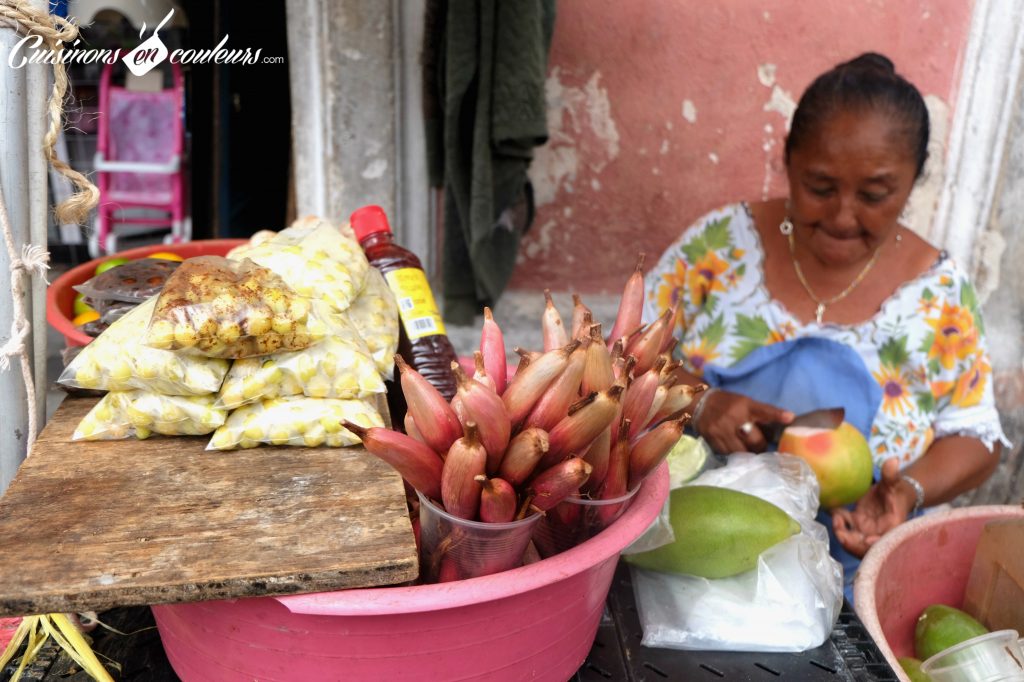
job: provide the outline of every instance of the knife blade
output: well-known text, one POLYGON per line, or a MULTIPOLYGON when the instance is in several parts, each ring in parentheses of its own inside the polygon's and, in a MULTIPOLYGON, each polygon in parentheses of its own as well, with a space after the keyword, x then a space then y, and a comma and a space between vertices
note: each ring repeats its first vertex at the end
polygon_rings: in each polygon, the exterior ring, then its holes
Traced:
POLYGON ((783 431, 790 426, 795 426, 830 429, 838 428, 842 423, 845 417, 845 409, 841 407, 835 407, 816 410, 796 416, 792 422, 788 424, 775 423, 758 425, 768 443, 778 443, 783 431))

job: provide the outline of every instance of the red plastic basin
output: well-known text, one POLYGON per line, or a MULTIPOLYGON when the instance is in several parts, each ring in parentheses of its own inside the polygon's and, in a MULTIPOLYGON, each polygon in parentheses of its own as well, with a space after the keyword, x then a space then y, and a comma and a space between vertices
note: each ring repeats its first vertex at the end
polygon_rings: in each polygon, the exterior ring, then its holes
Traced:
POLYGON ((642 487, 633 505, 612 526, 588 541, 552 558, 499 574, 444 584, 352 590, 318 594, 152 606, 167 657, 182 680, 295 680, 546 680, 564 682, 579 668, 593 644, 620 551, 642 533, 656 517, 668 493, 668 468, 664 464, 642 487))
POLYGON ((221 239, 217 240, 200 240, 179 244, 157 244, 131 249, 92 260, 77 266, 63 274, 51 283, 47 291, 47 321, 64 336, 68 347, 87 345, 93 339, 72 324, 73 314, 73 304, 77 293, 72 287, 88 280, 93 276, 96 268, 102 263, 113 258, 125 258, 132 259, 143 258, 153 253, 164 252, 176 253, 184 258, 188 258, 202 255, 225 255, 228 251, 248 241, 241 239, 221 239))
POLYGON ((892 667, 902 679, 907 679, 896 658, 914 655, 914 629, 920 613, 929 605, 940 604, 961 608, 977 545, 985 523, 998 519, 1024 517, 1024 507, 994 505, 959 508, 927 515, 903 524, 886 534, 866 555, 858 571, 854 586, 854 597, 857 614, 892 667))

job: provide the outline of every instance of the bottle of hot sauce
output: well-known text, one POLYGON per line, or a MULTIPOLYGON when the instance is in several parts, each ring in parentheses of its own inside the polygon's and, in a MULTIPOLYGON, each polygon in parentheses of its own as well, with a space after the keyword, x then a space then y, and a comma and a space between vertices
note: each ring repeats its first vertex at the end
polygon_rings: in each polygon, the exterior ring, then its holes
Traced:
MULTIPOLYGON (((450 363, 456 360, 456 353, 447 335, 436 303, 420 260, 415 254, 396 243, 385 213, 380 206, 370 205, 357 210, 350 216, 350 224, 370 263, 381 271, 398 303, 401 321, 398 352, 406 362, 415 369, 449 401, 456 394, 457 386, 450 363)), ((397 381, 388 387, 388 398, 393 424, 399 429, 407 409, 397 381)))

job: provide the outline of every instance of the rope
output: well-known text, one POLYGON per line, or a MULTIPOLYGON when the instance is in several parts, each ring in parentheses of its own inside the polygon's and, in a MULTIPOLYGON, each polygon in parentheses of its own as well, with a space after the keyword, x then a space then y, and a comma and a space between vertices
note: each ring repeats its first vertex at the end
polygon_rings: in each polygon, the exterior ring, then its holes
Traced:
MULTIPOLYGON (((55 211, 58 222, 65 224, 82 224, 99 201, 99 190, 86 176, 72 168, 57 156, 55 147, 58 135, 63 126, 63 104, 69 82, 64 64, 57 60, 54 66, 54 83, 48 107, 49 127, 44 139, 44 150, 51 165, 60 173, 71 181, 78 191, 56 207, 55 211)), ((64 42, 73 42, 78 35, 78 28, 72 21, 52 15, 34 7, 23 0, 0 0, 0 20, 20 33, 39 35, 46 46, 56 53, 62 52, 64 42)))
MULTIPOLYGON (((38 433, 36 406, 36 389, 33 378, 31 360, 26 342, 31 330, 26 309, 26 276, 38 275, 46 282, 49 254, 44 246, 23 243, 19 257, 2 188, 0 186, 0 226, 10 265, 11 289, 13 304, 13 318, 10 338, 0 349, 0 372, 10 369, 10 358, 19 357, 28 405, 28 418, 27 455, 38 433)), ((56 155, 55 144, 62 127, 63 103, 68 86, 68 79, 64 65, 58 59, 54 65, 54 83, 48 106, 49 128, 43 139, 44 150, 50 164, 77 187, 78 191, 56 208, 57 219, 62 223, 82 223, 99 200, 99 191, 84 175, 71 168, 56 155)), ((77 26, 68 20, 54 16, 32 6, 23 0, 0 0, 0 25, 8 26, 20 34, 39 35, 47 46, 59 56, 65 42, 74 40, 78 34, 77 26)))
POLYGON ((21 360, 22 377, 26 387, 26 395, 28 407, 28 435, 27 444, 30 448, 38 432, 35 389, 30 358, 25 341, 31 331, 31 325, 27 318, 25 307, 25 281, 24 274, 36 273, 46 281, 45 274, 48 269, 49 254, 44 248, 27 244, 23 245, 21 258, 13 257, 16 253, 12 231, 2 188, 0 186, 0 227, 10 259, 11 287, 14 309, 11 336, 5 345, 0 348, 0 371, 6 371, 10 366, 9 358, 19 356, 21 360))

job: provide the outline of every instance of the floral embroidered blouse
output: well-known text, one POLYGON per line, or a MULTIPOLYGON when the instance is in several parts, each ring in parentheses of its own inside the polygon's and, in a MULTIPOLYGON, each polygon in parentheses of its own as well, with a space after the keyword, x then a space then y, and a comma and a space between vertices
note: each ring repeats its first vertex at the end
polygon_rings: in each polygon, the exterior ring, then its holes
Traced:
POLYGON ((784 305, 772 298, 764 284, 764 251, 747 204, 734 204, 708 214, 691 226, 667 250, 646 277, 645 319, 650 320, 679 301, 679 324, 683 363, 698 377, 707 362, 729 367, 760 346, 807 336, 822 337, 848 345, 856 351, 882 389, 882 403, 874 419, 869 441, 877 466, 895 455, 904 466, 921 456, 935 439, 952 434, 978 438, 990 449, 997 440, 1007 445, 995 407, 989 361, 984 339, 984 327, 975 292, 963 271, 944 253, 927 272, 901 286, 870 320, 854 325, 804 323, 791 315, 784 305))

